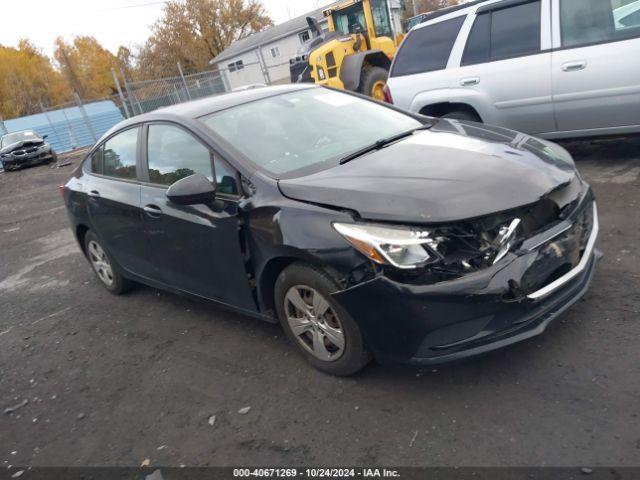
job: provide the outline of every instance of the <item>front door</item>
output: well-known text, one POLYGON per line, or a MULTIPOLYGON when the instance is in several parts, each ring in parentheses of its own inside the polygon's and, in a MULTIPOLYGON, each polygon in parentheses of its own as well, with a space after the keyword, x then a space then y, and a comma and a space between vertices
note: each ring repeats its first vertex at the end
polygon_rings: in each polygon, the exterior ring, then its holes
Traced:
POLYGON ((640 1, 620 7, 614 0, 560 0, 556 6, 559 10, 555 27, 560 33, 556 50, 552 54, 552 73, 554 106, 559 131, 568 131, 640 125, 640 1))
POLYGON ((148 183, 141 187, 141 200, 145 229, 155 260, 158 281, 189 293, 251 311, 257 310, 245 267, 245 261, 240 241, 237 178, 235 172, 206 146, 185 129, 171 124, 156 123, 148 125, 146 156, 148 163, 148 183), (167 188, 177 181, 194 173, 200 173, 217 183, 217 200, 213 205, 179 205, 172 202, 166 196, 167 188))
POLYGON ((138 138, 141 128, 131 128, 110 138, 92 156, 87 168, 90 174, 83 177, 83 189, 87 197, 87 208, 93 229, 114 258, 119 266, 128 272, 143 276, 148 276, 151 266, 147 241, 143 228, 140 210, 140 198, 141 188, 136 176, 136 161, 138 154, 138 138))

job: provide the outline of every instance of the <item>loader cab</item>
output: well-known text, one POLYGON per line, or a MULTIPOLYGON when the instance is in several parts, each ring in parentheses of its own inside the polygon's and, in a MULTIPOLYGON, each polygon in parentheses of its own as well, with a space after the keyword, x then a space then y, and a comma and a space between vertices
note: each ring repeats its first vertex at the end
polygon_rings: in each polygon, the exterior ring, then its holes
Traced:
POLYGON ((363 35, 367 49, 379 49, 392 58, 396 48, 388 4, 386 0, 353 0, 350 2, 346 2, 324 12, 328 19, 329 30, 338 32, 343 35, 363 35))
POLYGON ((358 92, 382 101, 389 69, 402 36, 394 38, 390 8, 387 0, 347 0, 322 11, 330 31, 322 34, 312 18, 307 19, 316 38, 311 42, 307 42, 305 50, 289 61, 292 81, 298 82, 311 81, 324 86, 358 92))

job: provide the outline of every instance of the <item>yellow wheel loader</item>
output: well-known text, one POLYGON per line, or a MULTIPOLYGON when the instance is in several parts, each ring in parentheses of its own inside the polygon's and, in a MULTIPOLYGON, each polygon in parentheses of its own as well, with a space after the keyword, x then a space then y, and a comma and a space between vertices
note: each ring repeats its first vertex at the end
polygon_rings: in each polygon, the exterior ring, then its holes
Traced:
POLYGON ((314 36, 303 45, 294 58, 290 59, 291 82, 314 82, 322 85, 359 92, 380 100, 384 100, 384 89, 391 63, 402 37, 394 35, 390 8, 387 0, 349 0, 326 9, 323 13, 328 20, 329 31, 323 33, 316 19, 307 16, 307 21, 314 36))

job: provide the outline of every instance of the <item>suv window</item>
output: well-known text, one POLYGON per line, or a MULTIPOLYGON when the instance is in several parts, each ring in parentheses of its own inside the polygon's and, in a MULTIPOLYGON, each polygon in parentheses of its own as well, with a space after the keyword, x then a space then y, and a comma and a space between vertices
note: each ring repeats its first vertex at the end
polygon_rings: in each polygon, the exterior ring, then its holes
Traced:
POLYGON ((591 44, 625 39, 640 36, 640 1, 625 2, 621 7, 620 2, 612 0, 561 0, 560 7, 561 34, 563 47, 574 47, 591 44))
POLYGON ((200 173, 205 176, 211 181, 213 180, 210 150, 183 129, 175 126, 158 124, 151 124, 148 130, 148 149, 147 153, 149 178, 152 183, 164 185, 170 185, 181 179, 196 173, 200 173))
POLYGON ((461 16, 413 30, 409 33, 396 57, 392 71, 390 76, 399 76, 425 72, 441 70, 446 67, 453 46, 466 17, 461 16))
POLYGON ((138 139, 139 128, 132 128, 114 136, 104 144, 103 162, 103 169, 102 173, 107 176, 126 179, 136 179, 137 138, 138 139))
POLYGON ((541 2, 538 0, 531 2, 478 14, 466 44, 461 64, 467 65, 534 54, 540 51, 541 23, 541 2))

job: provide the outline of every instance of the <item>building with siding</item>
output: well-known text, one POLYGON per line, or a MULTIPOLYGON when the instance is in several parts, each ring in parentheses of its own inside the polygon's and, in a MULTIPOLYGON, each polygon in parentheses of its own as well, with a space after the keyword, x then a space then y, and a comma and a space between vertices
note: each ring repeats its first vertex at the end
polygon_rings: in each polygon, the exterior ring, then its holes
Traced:
POLYGON ((232 89, 247 85, 263 83, 271 84, 286 83, 290 82, 289 59, 295 55, 305 41, 310 40, 311 34, 306 19, 307 15, 316 18, 324 30, 328 29, 328 22, 321 12, 334 4, 330 4, 306 14, 238 40, 209 62, 221 71, 229 89, 232 89))

